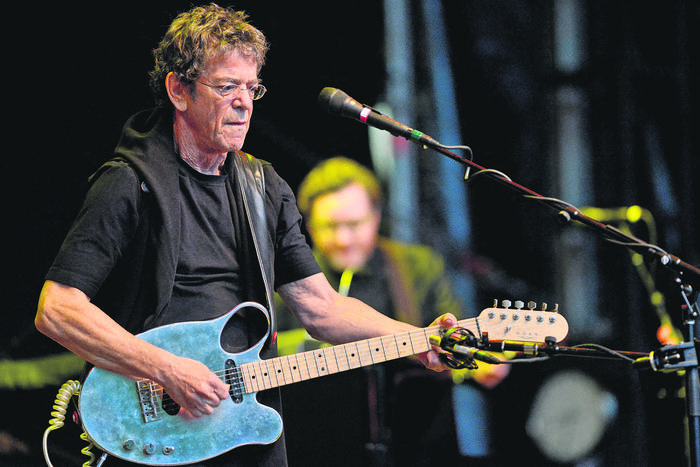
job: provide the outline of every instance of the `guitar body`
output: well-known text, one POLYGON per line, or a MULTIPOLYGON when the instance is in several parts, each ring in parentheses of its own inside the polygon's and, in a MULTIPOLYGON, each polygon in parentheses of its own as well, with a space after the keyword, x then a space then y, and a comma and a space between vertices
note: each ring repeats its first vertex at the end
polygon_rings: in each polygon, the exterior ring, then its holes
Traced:
MULTIPOLYGON (((155 465, 181 465, 211 458, 242 445, 273 443, 282 434, 282 420, 277 411, 258 402, 254 393, 228 398, 210 415, 188 420, 177 414, 168 414, 159 407, 150 410, 140 396, 136 381, 95 367, 88 375, 80 392, 79 407, 84 429, 96 445, 115 456, 136 463, 155 465)), ((228 353, 220 346, 220 336, 226 324, 241 308, 253 306, 265 312, 263 306, 250 302, 239 305, 222 317, 211 321, 178 323, 149 330, 138 336, 144 340, 177 355, 200 361, 216 372, 223 369, 228 362, 234 361, 236 366, 260 360, 260 352, 267 335, 249 350, 235 354, 228 353)))

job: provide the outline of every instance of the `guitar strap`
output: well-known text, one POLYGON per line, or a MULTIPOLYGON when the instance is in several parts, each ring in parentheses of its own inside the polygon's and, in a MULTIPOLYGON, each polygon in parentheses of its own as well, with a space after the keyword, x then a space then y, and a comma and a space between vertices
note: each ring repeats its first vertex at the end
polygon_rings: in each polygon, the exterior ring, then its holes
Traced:
POLYGON ((273 343, 276 329, 275 325, 273 269, 274 265, 273 256, 274 251, 271 237, 268 233, 265 211, 265 183, 262 163, 252 156, 241 151, 237 151, 233 166, 235 167, 239 190, 243 203, 263 281, 267 303, 267 317, 270 331, 270 336, 268 340, 268 345, 273 343))

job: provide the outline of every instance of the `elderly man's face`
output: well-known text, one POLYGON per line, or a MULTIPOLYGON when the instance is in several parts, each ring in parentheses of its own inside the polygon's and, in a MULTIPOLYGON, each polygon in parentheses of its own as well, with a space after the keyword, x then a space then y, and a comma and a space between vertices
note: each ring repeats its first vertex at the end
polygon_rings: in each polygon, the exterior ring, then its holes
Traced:
POLYGON ((192 143, 203 153, 224 153, 241 150, 248 130, 253 109, 253 101, 249 92, 240 90, 227 97, 222 97, 217 91, 217 87, 233 83, 248 88, 258 83, 257 65, 252 57, 243 55, 236 51, 231 51, 212 59, 207 65, 205 70, 194 84, 194 91, 188 96, 187 109, 181 115, 195 139, 192 143))
POLYGON ((373 206, 366 191, 359 184, 352 184, 338 191, 320 196, 314 200, 311 210, 308 228, 315 245, 329 261, 332 267, 339 271, 350 269, 356 270, 364 265, 375 248, 377 239, 380 220, 380 214, 373 206))

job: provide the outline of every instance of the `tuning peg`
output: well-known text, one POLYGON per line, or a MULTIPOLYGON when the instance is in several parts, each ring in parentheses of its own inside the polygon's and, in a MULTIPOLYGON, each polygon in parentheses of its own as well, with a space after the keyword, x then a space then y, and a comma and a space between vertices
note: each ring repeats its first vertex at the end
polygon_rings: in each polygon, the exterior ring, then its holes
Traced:
POLYGON ((553 312, 558 313, 559 311, 559 304, 557 303, 555 303, 554 307, 553 312))
POLYGON ((521 309, 524 307, 524 303, 523 301, 517 300, 514 304, 515 308, 520 310, 521 309))
POLYGON ((535 309, 537 305, 534 301, 529 301, 527 305, 527 308, 532 311, 535 310, 535 309))
POLYGON ((510 308, 511 304, 511 301, 509 300, 503 300, 502 303, 503 308, 510 308))
POLYGON ((548 304, 545 302, 543 302, 542 305, 542 310, 540 311, 546 311, 547 309, 548 304))

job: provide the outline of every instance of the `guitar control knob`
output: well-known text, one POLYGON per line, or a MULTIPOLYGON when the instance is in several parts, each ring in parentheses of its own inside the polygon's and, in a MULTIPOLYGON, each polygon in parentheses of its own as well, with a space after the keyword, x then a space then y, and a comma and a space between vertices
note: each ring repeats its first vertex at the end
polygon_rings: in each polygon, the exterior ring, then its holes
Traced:
POLYGON ((155 453, 155 446, 153 443, 149 443, 143 446, 143 453, 147 455, 151 455, 155 453))
POLYGON ((165 455, 169 455, 173 453, 174 453, 175 449, 173 446, 164 446, 162 449, 162 453, 165 455))
POLYGON ((136 446, 136 444, 134 440, 132 439, 128 439, 123 442, 122 447, 124 450, 129 451, 133 450, 136 446))

